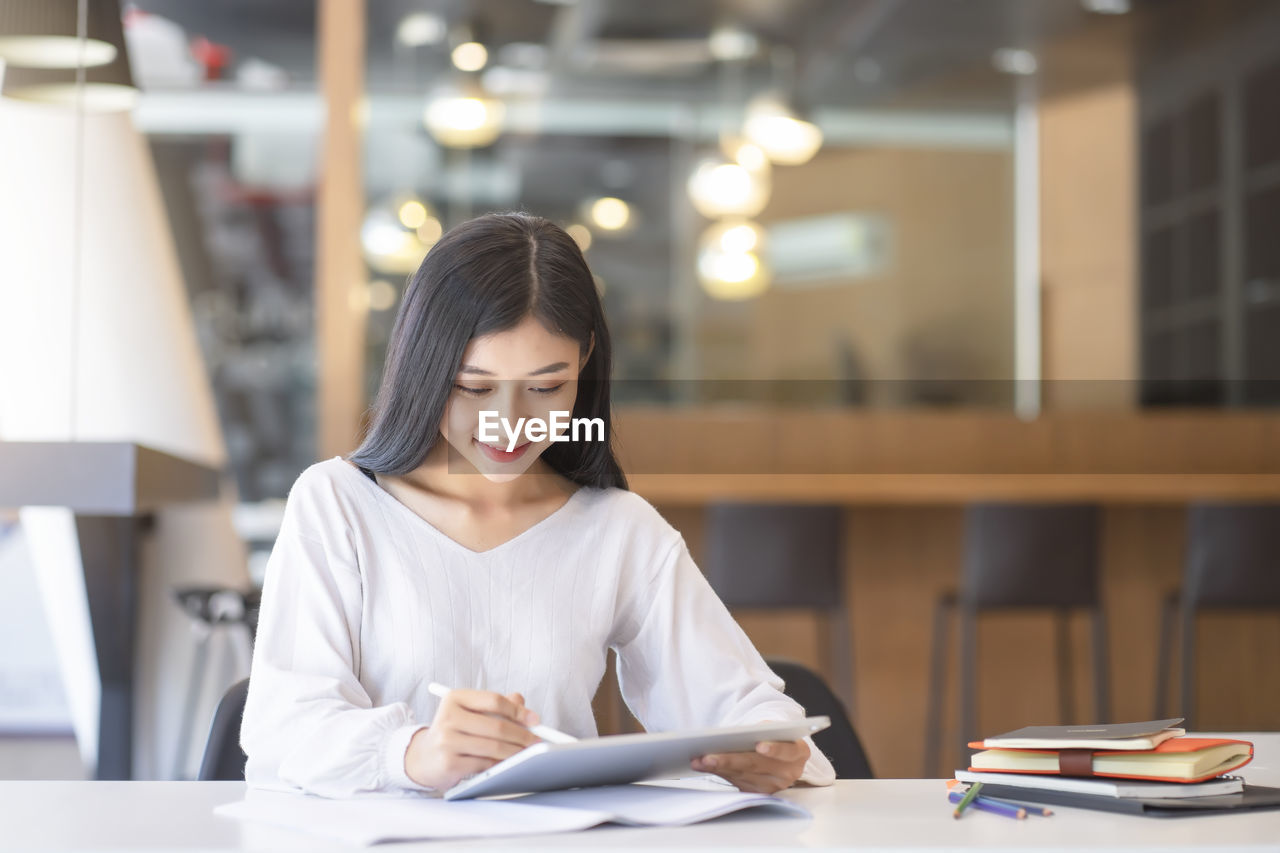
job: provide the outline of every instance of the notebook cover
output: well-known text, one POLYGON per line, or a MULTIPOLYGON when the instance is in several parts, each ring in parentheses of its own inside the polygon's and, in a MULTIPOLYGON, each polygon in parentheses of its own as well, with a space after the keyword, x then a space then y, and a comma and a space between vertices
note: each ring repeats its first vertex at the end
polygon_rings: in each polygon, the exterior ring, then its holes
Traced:
POLYGON ((1094 796, 1122 796, 1141 799, 1155 799, 1195 797, 1236 793, 1243 788, 1243 779, 1235 775, 1224 775, 1199 783, 1171 783, 1143 780, 1037 775, 1023 775, 988 771, 974 772, 957 770, 954 778, 958 782, 969 784, 977 782, 1013 787, 1063 791, 1094 796), (1137 791, 1144 787, 1148 788, 1143 793, 1137 791), (1121 795, 1120 788, 1127 792, 1121 795))
MULTIPOLYGON (((1253 744, 1247 741, 1232 739, 1202 738, 1187 738, 1183 737, 1163 742, 1153 750, 1128 751, 1118 750, 1092 750, 1093 754, 1117 754, 1132 755, 1182 753, 1195 751, 1199 749, 1230 743, 1241 744, 1248 747, 1248 755, 1239 763, 1199 777, 1185 779, 1162 776, 1150 776, 1094 772, 1091 777, 1131 779, 1183 783, 1202 782, 1233 771, 1249 763, 1253 756, 1253 744)), ((1048 771, 981 768, 969 766, 970 772, 990 772, 1041 775, 1061 775, 1056 771, 1048 771)), ((1033 750, 1010 750, 1055 755, 1059 750, 1040 749, 1033 750)), ((969 743, 970 748, 982 748, 981 742, 969 743)))
POLYGON ((1123 739, 1153 736, 1168 728, 1173 728, 1183 721, 1183 717, 1164 720, 1116 724, 1103 724, 1068 726, 1029 726, 988 738, 988 740, 1013 739, 1043 739, 1066 740, 1123 739))
POLYGON ((1241 793, 1181 799, 1163 799, 1117 798, 1041 789, 1025 788, 984 783, 981 791, 982 795, 1017 802, 1026 802, 1124 813, 1155 817, 1182 817, 1218 813, 1235 810, 1264 809, 1280 809, 1280 788, 1247 785, 1241 793))

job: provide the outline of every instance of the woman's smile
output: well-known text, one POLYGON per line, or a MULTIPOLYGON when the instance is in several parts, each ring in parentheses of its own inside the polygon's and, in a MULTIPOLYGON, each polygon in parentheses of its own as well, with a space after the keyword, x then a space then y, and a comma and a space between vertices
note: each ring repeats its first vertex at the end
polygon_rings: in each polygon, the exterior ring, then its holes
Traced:
POLYGON ((472 440, 490 460, 501 463, 511 462, 521 458, 531 445, 531 442, 525 442, 509 452, 503 449, 484 443, 473 436, 472 440))

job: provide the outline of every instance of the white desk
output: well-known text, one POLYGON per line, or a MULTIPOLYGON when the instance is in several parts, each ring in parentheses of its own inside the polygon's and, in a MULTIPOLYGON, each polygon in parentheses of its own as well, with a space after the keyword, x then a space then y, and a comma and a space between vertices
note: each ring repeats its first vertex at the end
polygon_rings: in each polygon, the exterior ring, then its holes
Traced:
MULTIPOLYGON (((1184 818, 1154 818, 1061 808, 1051 817, 1016 821, 976 811, 955 822, 940 780, 839 781, 831 788, 790 790, 783 794, 813 812, 812 820, 744 813, 689 827, 645 829, 605 826, 578 833, 486 841, 398 843, 393 847, 353 848, 305 834, 233 821, 211 814, 214 806, 242 798, 244 785, 238 782, 56 782, 0 781, 0 848, 7 851, 208 850, 336 851, 354 849, 432 851, 480 848, 542 850, 628 848, 676 853, 712 849, 792 850, 806 848, 863 850, 890 849, 936 850, 966 848, 1115 851, 1140 849, 1251 850, 1280 851, 1280 810, 1184 818)), ((1256 744, 1255 761, 1241 772, 1253 783, 1280 786, 1280 734, 1244 734, 1256 744)))

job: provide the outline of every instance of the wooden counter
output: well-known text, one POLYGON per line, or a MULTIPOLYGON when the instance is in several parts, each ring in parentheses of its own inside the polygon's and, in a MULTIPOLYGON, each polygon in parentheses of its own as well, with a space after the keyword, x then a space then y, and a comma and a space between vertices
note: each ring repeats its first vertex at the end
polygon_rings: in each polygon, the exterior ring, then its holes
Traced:
POLYGON ((1194 501, 1280 501, 1280 475, 1272 474, 1088 474, 984 475, 752 474, 637 474, 628 476, 630 488, 656 504, 667 506, 697 506, 718 501, 744 501, 865 505, 950 505, 986 501, 1049 502, 1092 502, 1112 504, 1184 504, 1194 501))
MULTIPOLYGON (((966 410, 876 412, 872 410, 755 408, 742 406, 693 409, 624 408, 616 414, 617 446, 627 472, 636 476, 746 474, 795 475, 861 475, 841 480, 811 480, 827 497, 843 492, 855 499, 902 494, 924 498, 934 489, 946 503, 965 487, 981 488, 985 478, 1017 475, 1030 494, 1054 490, 1051 481, 1064 476, 1080 477, 1070 489, 1108 493, 1160 496, 1172 484, 1153 475, 1204 477, 1203 486, 1224 496, 1237 485, 1249 499, 1280 482, 1280 412, 1109 412, 1048 415, 1025 422, 1005 412, 966 410), (904 486, 887 485, 903 475, 921 475, 904 486), (1272 475, 1269 481, 1254 480, 1254 475, 1272 475)), ((667 481, 673 495, 699 489, 693 481, 667 481)), ((783 479, 785 494, 799 496, 804 478, 783 479)), ((744 478, 735 486, 753 491, 761 487, 744 478)))

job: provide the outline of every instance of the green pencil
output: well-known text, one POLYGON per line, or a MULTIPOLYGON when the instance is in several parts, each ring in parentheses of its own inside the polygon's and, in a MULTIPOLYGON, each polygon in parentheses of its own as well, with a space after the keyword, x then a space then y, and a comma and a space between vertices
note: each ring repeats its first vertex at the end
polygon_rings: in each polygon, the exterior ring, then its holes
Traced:
POLYGON ((953 814, 953 818, 959 819, 964 811, 978 794, 983 784, 979 782, 975 782, 970 787, 956 807, 953 814))

